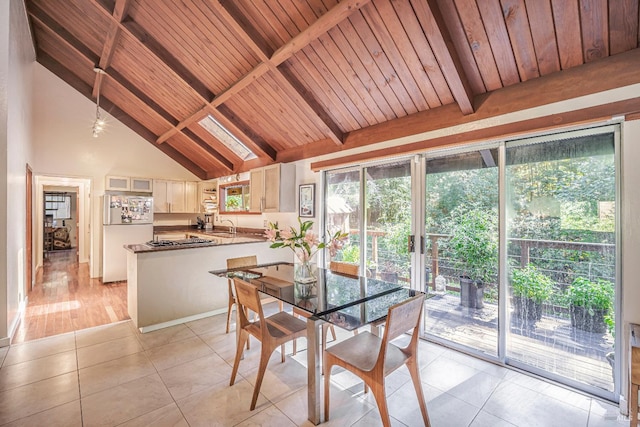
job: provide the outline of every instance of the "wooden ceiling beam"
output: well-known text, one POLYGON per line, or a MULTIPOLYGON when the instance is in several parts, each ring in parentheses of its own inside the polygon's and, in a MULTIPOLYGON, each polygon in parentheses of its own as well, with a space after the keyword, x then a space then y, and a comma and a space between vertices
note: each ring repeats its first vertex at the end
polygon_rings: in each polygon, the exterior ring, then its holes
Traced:
POLYGON ((473 98, 473 92, 458 55, 449 32, 447 28, 436 0, 431 0, 423 1, 411 0, 413 8, 429 42, 455 100, 464 115, 474 113, 473 98))
POLYGON ((285 91, 293 98, 293 102, 304 111, 309 111, 311 114, 307 116, 325 133, 326 133, 331 141, 338 146, 342 145, 344 135, 342 131, 315 98, 293 74, 284 69, 273 67, 274 72, 272 73, 277 82, 284 87, 285 91))
MULTIPOLYGON (((104 107, 111 115, 131 129, 144 139, 161 150, 164 153, 200 179, 207 179, 207 172, 192 161, 167 144, 159 148, 155 143, 155 134, 121 110, 107 98, 103 98, 104 107)), ((76 90, 90 100, 92 100, 92 87, 82 81, 74 74, 48 54, 40 49, 38 49, 38 61, 49 70, 76 90)))
MULTIPOLYGON (((348 133, 345 137, 345 145, 338 147, 325 141, 317 141, 300 148, 283 151, 278 154, 278 161, 290 161, 336 153, 377 143, 395 140, 414 139, 420 134, 497 117, 546 105, 640 83, 640 74, 636 72, 640 67, 640 48, 563 71, 497 90, 489 93, 476 96, 473 103, 477 106, 475 114, 463 115, 457 105, 453 104, 425 111, 348 133), (611 79, 610 75, 615 75, 616 79, 611 79)), ((615 104, 615 108, 625 107, 621 110, 609 108, 609 114, 622 114, 639 110, 625 104, 615 104)), ((590 116, 571 115, 573 121, 606 116, 601 110, 589 110, 590 116)), ((411 144, 376 151, 375 156, 382 156, 387 149, 390 154, 399 153, 411 144)), ((358 161, 375 158, 371 152, 366 152, 353 157, 358 161)), ((562 115, 553 115, 557 125, 564 124, 562 115)), ((319 163, 323 168, 331 163, 319 163)))
MULTIPOLYGON (((100 57, 98 67, 102 70, 106 70, 110 65, 115 49, 116 42, 120 33, 120 28, 118 23, 112 21, 110 25, 100 57)), ((113 15, 116 20, 120 23, 125 19, 130 2, 130 0, 116 0, 113 15)), ((99 89, 102 81, 103 75, 97 71, 93 88, 93 97, 97 98, 99 89)))
POLYGON ((184 134, 193 141, 204 150, 227 170, 231 172, 234 170, 234 164, 219 153, 215 150, 205 141, 188 128, 182 130, 183 135, 184 134))
MULTIPOLYGON (((279 48, 270 58, 266 58, 264 51, 252 36, 246 33, 240 36, 254 53, 260 57, 265 59, 248 73, 214 98, 210 104, 215 109, 243 90, 267 72, 273 70, 297 52, 305 47, 369 2, 371 0, 343 0, 303 31, 279 48)), ((331 139, 337 144, 342 144, 343 135, 339 128, 319 106, 316 102, 304 100, 307 105, 320 119, 322 128, 329 133, 331 139)), ((230 5, 222 6, 217 0, 213 5, 217 10, 226 9, 223 19, 229 20, 228 24, 233 25, 235 31, 245 31, 240 25, 233 14, 229 10, 230 5), (236 24, 231 24, 232 20, 236 24)), ((157 143, 162 143, 188 125, 187 123, 197 121, 192 116, 187 118, 158 138, 157 143)), ((301 85, 297 85, 285 76, 287 83, 296 90, 302 99, 310 99, 303 96, 309 92, 301 93, 301 85)), ((195 115, 201 114, 198 111, 195 115)))
POLYGON ((80 53, 83 57, 88 58, 91 63, 96 64, 100 58, 95 55, 92 50, 76 39, 70 32, 60 25, 54 20, 35 3, 31 3, 28 9, 28 13, 31 18, 45 28, 46 28, 68 47, 80 53))
POLYGON ((211 114, 217 120, 231 132, 237 136, 245 137, 242 141, 250 150, 259 157, 268 157, 272 161, 276 161, 277 152, 264 138, 256 133, 240 118, 227 107, 222 105, 216 109, 212 109, 211 114))
POLYGON ((385 148, 329 160, 312 163, 310 168, 314 171, 384 158, 423 152, 429 149, 484 141, 497 138, 512 137, 566 127, 599 122, 640 109, 640 97, 554 114, 474 130, 446 135, 408 144, 385 148))
MULTIPOLYGON (((114 70, 110 69, 96 75, 100 77, 99 85, 105 76, 109 76, 114 84, 121 93, 130 95, 131 97, 136 98, 165 120, 169 126, 175 125, 176 119, 151 99, 135 87, 114 70)), ((91 59, 84 56, 83 52, 88 49, 79 41, 75 39, 72 35, 68 34, 66 39, 60 34, 49 28, 51 34, 76 53, 90 62, 91 59)), ((213 148, 209 146, 208 152, 216 162, 220 164, 224 170, 233 171, 233 164, 229 165, 231 163, 217 152, 213 153, 213 148)), ((46 25, 40 19, 33 17, 42 25, 46 25)), ((96 88, 95 84, 93 87, 91 99, 96 88)), ((194 140, 194 143, 199 144, 199 141, 194 140)), ((101 95, 101 102, 104 100, 101 95)), ((119 121, 123 121, 121 117, 119 121)), ((105 106, 103 103, 103 110, 105 106)))
POLYGON ((223 5, 219 0, 212 0, 209 5, 218 14, 218 18, 222 20, 227 26, 232 31, 237 35, 239 39, 243 41, 261 62, 266 62, 271 54, 268 45, 253 27, 243 20, 233 1, 227 2, 223 5))
POLYGON ((361 8, 370 2, 370 0, 343 0, 324 14, 316 21, 303 31, 294 37, 277 50, 270 58, 270 62, 275 66, 279 65, 301 50, 342 21, 346 19, 353 13, 361 8))

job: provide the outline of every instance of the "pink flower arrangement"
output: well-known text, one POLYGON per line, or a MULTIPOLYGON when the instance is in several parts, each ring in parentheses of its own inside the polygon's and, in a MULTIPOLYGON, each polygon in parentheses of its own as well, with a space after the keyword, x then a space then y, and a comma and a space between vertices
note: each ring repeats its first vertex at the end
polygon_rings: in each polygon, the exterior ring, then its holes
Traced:
POLYGON ((317 235, 309 230, 313 225, 313 221, 303 221, 298 217, 300 227, 298 231, 293 227, 286 229, 279 229, 278 223, 269 223, 269 228, 265 230, 265 237, 272 242, 271 248, 289 247, 295 254, 302 263, 307 262, 321 249, 327 248, 331 257, 335 256, 338 251, 343 247, 348 238, 348 234, 340 230, 331 235, 328 242, 321 242, 317 235))

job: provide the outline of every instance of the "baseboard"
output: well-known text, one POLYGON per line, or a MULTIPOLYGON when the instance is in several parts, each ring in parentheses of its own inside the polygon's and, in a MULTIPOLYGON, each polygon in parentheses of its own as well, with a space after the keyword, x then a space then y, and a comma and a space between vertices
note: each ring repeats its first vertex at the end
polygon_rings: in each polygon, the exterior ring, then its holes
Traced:
POLYGON ((0 339, 0 347, 5 347, 10 345, 24 315, 28 301, 28 296, 19 304, 17 315, 10 326, 8 332, 8 336, 0 339))
POLYGON ((146 333, 165 328, 193 321, 220 314, 228 312, 226 308, 216 310, 207 312, 181 318, 157 324, 142 327, 138 328, 141 333, 146 333))

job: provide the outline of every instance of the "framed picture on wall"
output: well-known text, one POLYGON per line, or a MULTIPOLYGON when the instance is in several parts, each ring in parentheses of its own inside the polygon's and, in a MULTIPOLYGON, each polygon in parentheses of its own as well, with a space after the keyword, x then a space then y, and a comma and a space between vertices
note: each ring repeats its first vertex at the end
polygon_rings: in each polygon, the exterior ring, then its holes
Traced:
POLYGON ((299 217, 315 217, 315 184, 304 184, 299 186, 299 217))

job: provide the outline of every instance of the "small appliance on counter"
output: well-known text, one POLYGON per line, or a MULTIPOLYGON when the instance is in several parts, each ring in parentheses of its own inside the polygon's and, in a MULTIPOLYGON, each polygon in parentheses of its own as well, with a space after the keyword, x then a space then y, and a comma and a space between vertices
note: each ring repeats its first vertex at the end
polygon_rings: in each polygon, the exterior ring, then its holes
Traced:
POLYGON ((200 230, 204 229, 205 227, 205 223, 203 219, 198 216, 196 219, 197 219, 197 229, 200 230))
POLYGON ((205 214, 205 222, 204 226, 205 230, 209 231, 213 230, 213 224, 211 216, 213 215, 209 214, 205 214))

